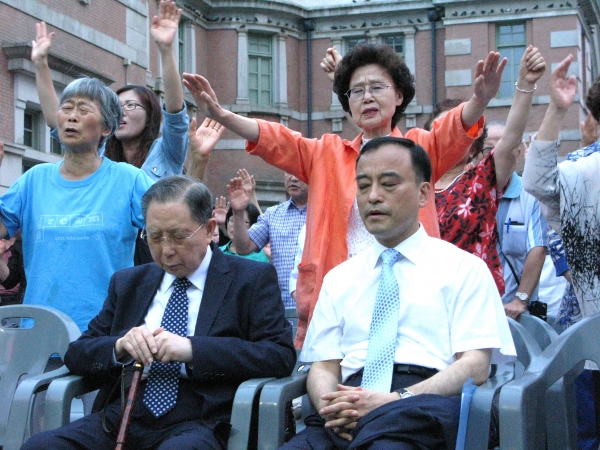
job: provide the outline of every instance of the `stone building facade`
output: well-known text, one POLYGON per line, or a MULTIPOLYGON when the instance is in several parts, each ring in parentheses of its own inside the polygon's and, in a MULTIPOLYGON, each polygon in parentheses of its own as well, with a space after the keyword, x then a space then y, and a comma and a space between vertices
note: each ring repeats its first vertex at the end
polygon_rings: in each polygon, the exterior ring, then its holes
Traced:
MULTIPOLYGON (((184 9, 177 50, 181 71, 200 73, 209 79, 222 105, 238 113, 280 122, 307 135, 317 137, 325 133, 338 133, 350 140, 358 133, 348 120, 319 66, 327 48, 334 45, 343 53, 360 42, 387 42, 402 55, 416 78, 416 95, 399 124, 401 130, 423 125, 434 103, 445 98, 470 98, 475 64, 492 49, 510 57, 501 90, 486 112, 487 119, 505 119, 510 105, 520 56, 529 43, 539 47, 552 69, 569 52, 575 56, 570 72, 579 78, 579 93, 561 131, 562 154, 579 147, 579 123, 585 116, 584 93, 600 69, 599 40, 600 5, 598 0, 522 0, 518 1, 410 0, 390 1, 372 0, 188 0, 176 2, 184 9)), ((158 0, 0 0, 0 92, 0 139, 5 143, 6 155, 0 170, 0 194, 26 169, 37 163, 59 161, 61 151, 51 140, 41 114, 30 53, 36 22, 44 20, 55 34, 50 60, 55 87, 60 92, 72 79, 84 75, 98 77, 115 89, 125 84, 144 84, 160 94, 163 90, 159 55, 149 36, 150 21, 158 6, 158 0)), ((225 194, 227 181, 243 166, 257 178, 259 199, 267 205, 282 201, 282 172, 244 153, 244 141, 227 131, 211 157, 205 181, 216 195, 225 194)), ((527 132, 534 132, 540 124, 548 102, 549 71, 538 84, 527 132)), ((202 118, 190 95, 186 95, 189 114, 202 118)))

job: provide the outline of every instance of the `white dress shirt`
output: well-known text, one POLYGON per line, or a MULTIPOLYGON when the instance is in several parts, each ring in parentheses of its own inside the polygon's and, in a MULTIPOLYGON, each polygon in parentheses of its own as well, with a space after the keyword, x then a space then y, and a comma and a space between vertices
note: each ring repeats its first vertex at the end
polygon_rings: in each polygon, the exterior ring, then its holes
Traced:
MULTIPOLYGON (((513 359, 516 353, 502 304, 491 273, 482 260, 442 240, 429 237, 421 225, 417 232, 395 247, 403 256, 393 266, 400 290, 400 305, 395 363, 411 364, 443 370, 453 363, 457 353, 477 349, 493 348, 492 363, 513 359)), ((326 275, 299 360, 307 362, 341 359, 343 380, 364 367, 368 345, 369 330, 377 289, 381 275, 381 253, 387 248, 377 243, 332 270, 326 275)))

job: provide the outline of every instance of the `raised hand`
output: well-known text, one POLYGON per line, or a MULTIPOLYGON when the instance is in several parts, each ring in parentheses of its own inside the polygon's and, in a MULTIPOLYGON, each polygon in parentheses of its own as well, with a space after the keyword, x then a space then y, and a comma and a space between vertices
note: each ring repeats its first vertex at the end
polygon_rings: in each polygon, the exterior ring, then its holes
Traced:
POLYGON ((160 47, 170 47, 172 44, 178 31, 178 25, 182 14, 182 10, 176 8, 176 3, 172 0, 161 0, 159 7, 159 12, 158 16, 154 16, 152 20, 150 31, 151 36, 155 43, 160 47))
POLYGON ((196 128, 196 119, 192 118, 188 131, 191 152, 194 159, 207 159, 222 135, 225 129, 225 128, 215 121, 207 117, 203 122, 200 127, 196 128))
POLYGON ((219 227, 225 227, 226 215, 228 210, 230 206, 225 197, 222 196, 215 199, 215 207, 212 214, 212 217, 215 218, 219 227))
POLYGON ((218 119, 223 116, 224 112, 217 99, 216 95, 207 79, 197 74, 193 74, 183 73, 183 83, 188 89, 194 98, 198 106, 203 112, 207 116, 221 123, 218 119))
POLYGON ((550 91, 551 103, 559 109, 567 110, 574 100, 577 88, 577 78, 573 75, 567 78, 567 73, 570 65, 574 57, 570 54, 562 61, 561 61, 551 74, 550 87, 550 91))
POLYGON ((253 175, 250 175, 246 169, 243 168, 238 170, 237 175, 242 181, 243 188, 251 197, 255 191, 256 183, 253 175))
POLYGON ((247 206, 250 202, 251 198, 250 193, 249 194, 243 185, 242 179, 238 177, 233 177, 230 181, 227 187, 229 195, 231 207, 234 211, 243 211, 247 206))
POLYGON ((32 41, 32 47, 31 60, 35 63, 39 62, 46 59, 52 44, 52 40, 55 34, 54 32, 48 33, 47 30, 46 23, 42 21, 42 22, 36 24, 36 40, 32 41))
POLYGON ((326 56, 319 65, 333 83, 334 80, 335 70, 340 61, 341 61, 342 57, 337 50, 335 46, 327 49, 326 56))
POLYGON ((480 60, 477 64, 475 70, 474 94, 481 103, 487 105, 491 99, 495 97, 499 88, 504 68, 507 63, 507 59, 503 58, 500 62, 500 54, 497 52, 490 52, 484 61, 480 60))
MULTIPOLYGON (((524 53, 520 63, 518 77, 520 82, 522 80, 531 85, 534 85, 541 77, 544 73, 546 68, 546 64, 544 59, 536 47, 529 45, 524 53)), ((517 85, 522 89, 523 89, 523 86, 517 85)))

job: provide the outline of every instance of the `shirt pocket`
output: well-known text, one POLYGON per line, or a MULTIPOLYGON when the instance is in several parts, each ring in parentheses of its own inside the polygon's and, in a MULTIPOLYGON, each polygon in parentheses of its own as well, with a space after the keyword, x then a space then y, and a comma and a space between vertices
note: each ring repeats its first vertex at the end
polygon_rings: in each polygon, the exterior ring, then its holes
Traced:
POLYGON ((502 250, 505 255, 510 255, 516 257, 526 255, 527 251, 527 227, 523 224, 516 225, 512 224, 508 227, 508 231, 505 230, 503 237, 502 250))

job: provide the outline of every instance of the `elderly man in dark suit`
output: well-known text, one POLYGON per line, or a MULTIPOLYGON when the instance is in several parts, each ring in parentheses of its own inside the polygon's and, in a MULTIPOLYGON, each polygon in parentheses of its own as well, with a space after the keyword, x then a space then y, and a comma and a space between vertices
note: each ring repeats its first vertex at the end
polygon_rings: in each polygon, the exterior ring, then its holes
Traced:
POLYGON ((23 448, 92 449, 114 448, 121 408, 120 396, 110 394, 118 382, 123 366, 137 361, 145 367, 127 438, 130 448, 185 449, 225 449, 230 427, 228 423, 235 392, 240 383, 250 378, 289 375, 296 360, 289 323, 285 319, 275 269, 269 265, 223 254, 211 241, 216 222, 211 216, 211 194, 204 185, 189 177, 173 176, 155 183, 144 196, 142 205, 146 226, 143 239, 149 244, 154 263, 119 271, 113 275, 102 311, 90 323, 86 332, 70 346, 64 362, 72 372, 98 381, 102 386, 94 405, 94 413, 59 429, 34 435, 23 448))

